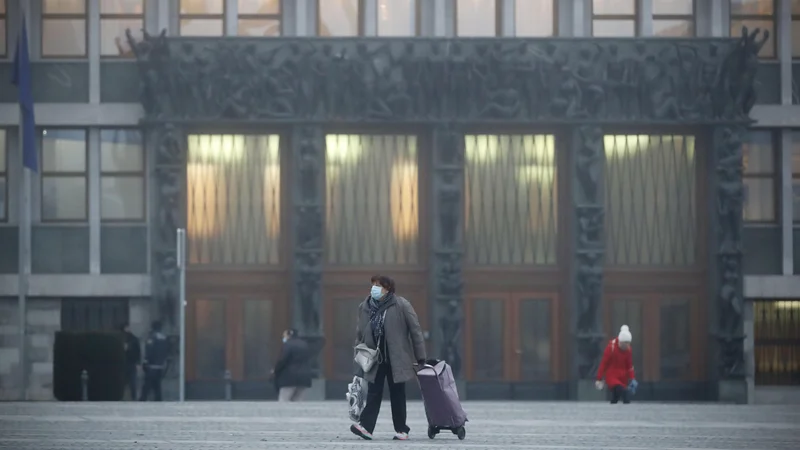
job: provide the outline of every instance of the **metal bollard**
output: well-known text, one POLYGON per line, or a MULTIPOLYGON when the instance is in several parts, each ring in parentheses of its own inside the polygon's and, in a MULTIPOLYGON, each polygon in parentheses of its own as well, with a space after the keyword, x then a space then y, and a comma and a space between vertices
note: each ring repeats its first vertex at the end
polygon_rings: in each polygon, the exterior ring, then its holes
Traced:
POLYGON ((81 373, 82 398, 82 401, 88 401, 88 385, 89 377, 88 372, 84 369, 81 373))
POLYGON ((225 400, 227 401, 231 401, 232 399, 232 387, 231 374, 230 370, 226 370, 224 374, 225 390, 225 400))

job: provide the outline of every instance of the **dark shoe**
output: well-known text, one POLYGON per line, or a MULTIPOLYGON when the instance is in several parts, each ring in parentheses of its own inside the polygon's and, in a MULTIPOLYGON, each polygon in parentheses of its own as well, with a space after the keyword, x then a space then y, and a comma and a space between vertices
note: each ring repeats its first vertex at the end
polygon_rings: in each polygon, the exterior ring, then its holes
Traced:
POLYGON ((372 434, 365 429, 364 427, 359 424, 354 424, 350 426, 350 431, 354 434, 366 440, 372 440, 373 438, 372 434))

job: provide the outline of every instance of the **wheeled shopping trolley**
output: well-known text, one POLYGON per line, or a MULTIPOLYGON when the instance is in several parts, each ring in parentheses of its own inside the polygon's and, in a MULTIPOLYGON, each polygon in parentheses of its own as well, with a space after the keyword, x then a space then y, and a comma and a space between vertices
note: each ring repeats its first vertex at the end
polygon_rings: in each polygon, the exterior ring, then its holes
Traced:
POLYGON ((461 404, 451 367, 445 361, 433 360, 428 360, 424 366, 418 367, 417 377, 422 395, 428 423, 428 437, 432 439, 443 430, 448 430, 457 435, 460 440, 465 439, 466 434, 465 425, 468 420, 461 404))

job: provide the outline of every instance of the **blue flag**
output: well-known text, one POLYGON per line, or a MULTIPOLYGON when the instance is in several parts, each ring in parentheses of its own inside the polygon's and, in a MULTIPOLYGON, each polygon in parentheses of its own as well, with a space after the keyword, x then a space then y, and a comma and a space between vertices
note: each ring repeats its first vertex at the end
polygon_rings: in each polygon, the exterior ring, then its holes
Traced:
POLYGON ((12 83, 17 86, 22 128, 22 148, 23 166, 34 172, 38 170, 34 109, 34 103, 32 89, 31 71, 28 45, 28 41, 25 17, 23 15, 21 31, 17 41, 13 70, 12 83))

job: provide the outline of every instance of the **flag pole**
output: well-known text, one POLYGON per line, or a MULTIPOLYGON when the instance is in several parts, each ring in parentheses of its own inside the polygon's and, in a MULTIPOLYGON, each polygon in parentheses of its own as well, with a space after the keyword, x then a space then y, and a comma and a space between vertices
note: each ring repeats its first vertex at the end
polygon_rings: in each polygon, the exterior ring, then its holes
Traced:
MULTIPOLYGON (((30 174, 22 165, 22 158, 20 158, 21 174, 20 192, 19 199, 20 203, 19 208, 20 215, 19 226, 18 276, 18 300, 19 360, 19 374, 20 400, 27 401, 27 357, 26 353, 27 345, 27 321, 28 267, 27 263, 28 259, 30 236, 29 230, 31 225, 29 200, 30 174)), ((22 125, 19 124, 19 155, 22 156, 22 125)))

